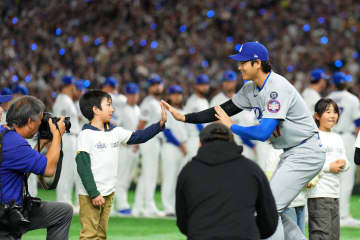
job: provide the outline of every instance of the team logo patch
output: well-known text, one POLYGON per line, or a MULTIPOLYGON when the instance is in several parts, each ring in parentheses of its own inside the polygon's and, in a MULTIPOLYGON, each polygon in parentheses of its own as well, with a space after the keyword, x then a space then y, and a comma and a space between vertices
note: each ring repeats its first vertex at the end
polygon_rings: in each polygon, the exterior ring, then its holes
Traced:
POLYGON ((270 98, 272 99, 276 99, 278 97, 278 93, 274 91, 270 93, 270 98))
POLYGON ((273 99, 269 101, 267 105, 267 110, 272 113, 277 113, 280 109, 280 102, 277 100, 273 99))

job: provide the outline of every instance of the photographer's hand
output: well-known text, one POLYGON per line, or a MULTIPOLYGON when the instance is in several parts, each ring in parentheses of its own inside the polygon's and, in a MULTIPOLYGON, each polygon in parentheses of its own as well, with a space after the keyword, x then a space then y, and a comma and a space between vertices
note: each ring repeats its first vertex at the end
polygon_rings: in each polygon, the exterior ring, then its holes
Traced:
POLYGON ((64 121, 65 117, 62 116, 59 121, 55 124, 53 123, 51 117, 49 120, 49 124, 50 130, 53 136, 60 133, 60 138, 65 133, 65 129, 66 130, 64 121), (57 124, 57 128, 56 126, 57 124))

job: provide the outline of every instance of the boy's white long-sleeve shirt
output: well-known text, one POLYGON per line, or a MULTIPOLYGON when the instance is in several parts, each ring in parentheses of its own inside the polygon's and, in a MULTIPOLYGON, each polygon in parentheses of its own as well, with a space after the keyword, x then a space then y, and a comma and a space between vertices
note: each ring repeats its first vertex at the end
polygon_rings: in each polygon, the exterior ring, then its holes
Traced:
POLYGON ((329 132, 319 131, 321 141, 323 145, 326 150, 326 160, 322 170, 319 175, 319 180, 315 187, 308 189, 308 198, 318 198, 322 197, 333 198, 339 198, 340 188, 340 176, 341 172, 348 170, 349 166, 345 151, 344 144, 342 138, 338 134, 333 132, 329 132), (330 164, 337 160, 346 160, 346 163, 342 171, 336 174, 330 172, 330 164))

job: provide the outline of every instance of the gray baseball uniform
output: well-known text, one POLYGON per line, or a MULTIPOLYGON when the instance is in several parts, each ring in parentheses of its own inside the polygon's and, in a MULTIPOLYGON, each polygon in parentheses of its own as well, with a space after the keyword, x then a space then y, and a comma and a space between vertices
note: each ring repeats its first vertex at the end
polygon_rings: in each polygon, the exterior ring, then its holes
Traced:
POLYGON ((278 211, 281 216, 277 231, 270 239, 284 239, 301 240, 306 239, 294 222, 281 212, 291 203, 309 181, 319 173, 323 166, 325 159, 325 152, 321 145, 318 133, 318 129, 303 99, 297 91, 285 78, 271 71, 261 90, 252 82, 245 84, 242 88, 232 99, 235 105, 242 109, 253 109, 260 121, 263 118, 270 118, 280 120, 278 126, 269 139, 275 149, 285 149, 280 157, 280 161, 271 179, 270 183, 276 202, 278 211))

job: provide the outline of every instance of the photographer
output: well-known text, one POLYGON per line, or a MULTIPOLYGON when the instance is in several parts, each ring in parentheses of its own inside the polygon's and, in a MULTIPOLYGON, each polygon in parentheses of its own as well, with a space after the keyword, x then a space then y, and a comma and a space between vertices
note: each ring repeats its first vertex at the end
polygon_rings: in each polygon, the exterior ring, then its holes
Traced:
MULTIPOLYGON (((24 183, 26 178, 26 174, 32 173, 45 176, 53 176, 55 172, 60 153, 61 138, 65 131, 65 126, 63 116, 57 123, 57 127, 50 118, 48 123, 53 137, 47 152, 46 156, 43 155, 31 148, 25 139, 31 138, 37 133, 42 121, 45 105, 38 99, 31 96, 24 96, 14 101, 9 108, 6 118, 7 125, 0 126, 0 133, 7 131, 3 136, 2 143, 2 161, 0 167, 0 195, 1 205, 0 209, 2 214, 0 217, 0 239, 12 239, 20 238, 23 233, 31 230, 43 228, 47 228, 47 239, 58 240, 68 239, 69 230, 72 218, 72 208, 70 204, 43 201, 35 203, 30 201, 28 196, 24 197, 24 183)), ((41 140, 40 147, 44 146, 49 141, 41 140)))

